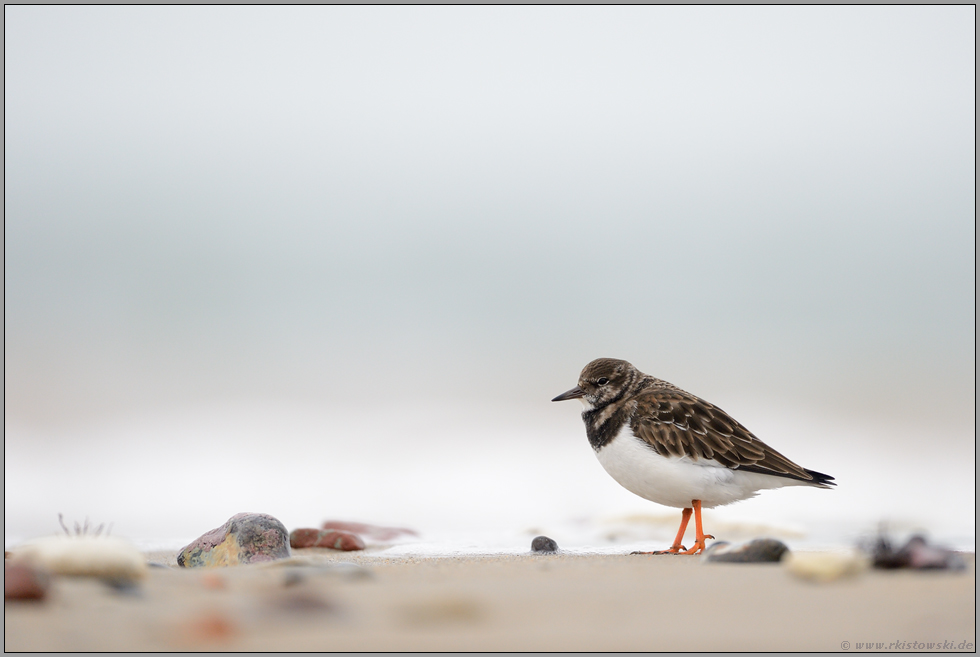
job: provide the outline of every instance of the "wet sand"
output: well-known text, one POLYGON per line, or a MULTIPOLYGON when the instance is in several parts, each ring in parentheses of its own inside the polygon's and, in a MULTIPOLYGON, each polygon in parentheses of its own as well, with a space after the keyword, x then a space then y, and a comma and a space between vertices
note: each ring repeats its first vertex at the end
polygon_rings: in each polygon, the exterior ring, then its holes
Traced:
POLYGON ((175 553, 151 553, 147 558, 171 567, 154 567, 135 590, 117 590, 96 579, 58 577, 45 601, 5 603, 5 651, 148 651, 152 650, 331 651, 750 651, 869 651, 867 643, 884 644, 874 649, 914 650, 913 641, 956 647, 967 641, 975 649, 975 556, 967 554, 967 572, 867 571, 857 576, 821 584, 800 580, 779 565, 707 564, 694 557, 566 554, 405 558, 386 558, 378 549, 345 553, 324 549, 294 550, 294 559, 270 565, 188 570, 176 568, 175 553))

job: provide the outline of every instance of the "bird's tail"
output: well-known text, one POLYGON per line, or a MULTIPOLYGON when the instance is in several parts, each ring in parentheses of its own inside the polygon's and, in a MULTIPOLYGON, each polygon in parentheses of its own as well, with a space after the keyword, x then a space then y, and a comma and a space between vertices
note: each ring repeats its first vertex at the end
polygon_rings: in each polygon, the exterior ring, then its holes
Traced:
POLYGON ((836 485, 834 477, 818 472, 806 469, 803 470, 811 477, 813 484, 828 488, 836 485))

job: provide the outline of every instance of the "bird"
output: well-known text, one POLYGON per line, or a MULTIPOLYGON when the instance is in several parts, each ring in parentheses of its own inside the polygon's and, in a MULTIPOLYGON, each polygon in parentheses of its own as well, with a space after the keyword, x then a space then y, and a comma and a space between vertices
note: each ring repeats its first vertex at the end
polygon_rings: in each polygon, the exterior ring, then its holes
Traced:
POLYGON ((579 377, 577 386, 555 397, 552 402, 579 399, 585 407, 582 413, 588 439, 602 467, 621 485, 638 496, 661 505, 682 509, 680 528, 670 549, 636 554, 698 554, 704 551, 706 540, 715 538, 703 532, 701 511, 755 497, 760 490, 800 485, 828 489, 836 485, 834 477, 801 467, 766 444, 720 408, 668 382, 643 373, 626 360, 599 358, 586 365, 579 377), (681 544, 693 511, 696 533, 693 546, 689 549, 681 544))

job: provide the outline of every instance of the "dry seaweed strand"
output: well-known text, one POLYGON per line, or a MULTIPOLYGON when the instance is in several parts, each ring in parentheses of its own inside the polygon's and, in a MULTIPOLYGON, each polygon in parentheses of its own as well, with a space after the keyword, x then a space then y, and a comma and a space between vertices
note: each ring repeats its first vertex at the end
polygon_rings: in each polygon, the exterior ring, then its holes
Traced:
MULTIPOLYGON (((74 535, 77 536, 89 535, 90 525, 89 518, 86 517, 83 525, 80 526, 77 521, 74 524, 74 535)), ((92 528, 92 536, 97 537, 101 535, 105 530, 105 536, 109 536, 112 528, 112 523, 110 523, 107 529, 105 523, 101 523, 96 527, 92 528)), ((66 535, 71 537, 72 533, 65 524, 63 514, 59 512, 58 517, 59 524, 66 535)))

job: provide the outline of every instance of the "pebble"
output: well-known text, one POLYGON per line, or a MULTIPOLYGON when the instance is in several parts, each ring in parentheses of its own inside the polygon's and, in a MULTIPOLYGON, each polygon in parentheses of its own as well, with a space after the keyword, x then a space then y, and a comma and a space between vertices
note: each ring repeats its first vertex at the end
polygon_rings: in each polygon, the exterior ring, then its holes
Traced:
POLYGON ((209 572, 204 574, 200 581, 202 586, 207 589, 218 591, 227 589, 227 585, 224 578, 212 572, 209 572))
POLYGON ((180 629, 184 639, 195 643, 202 642, 220 642, 229 640, 239 633, 238 627, 230 618, 218 612, 212 612, 188 620, 180 629))
POLYGON ((782 563, 791 574, 802 579, 823 583, 858 575, 868 568, 868 559, 860 552, 852 550, 842 551, 808 552, 795 552, 787 554, 782 563))
POLYGON ((101 578, 102 583, 106 585, 111 590, 116 593, 138 597, 142 595, 142 591, 134 579, 110 577, 112 578, 101 578))
POLYGON ((109 536, 77 535, 60 535, 37 539, 14 549, 11 563, 28 563, 42 568, 56 575, 85 576, 97 577, 114 581, 130 581, 142 578, 147 570, 147 563, 141 552, 131 543, 123 539, 109 536))
POLYGON ((316 591, 306 590, 291 590, 283 593, 273 596, 266 601, 274 610, 290 613, 311 613, 316 614, 324 612, 332 612, 337 611, 336 606, 316 591))
POLYGON ((954 570, 965 570, 967 566, 961 555, 954 551, 938 546, 930 546, 922 535, 913 535, 904 546, 896 551, 886 536, 880 534, 872 550, 872 563, 875 568, 884 569, 897 569, 901 568, 939 570, 945 569, 954 570))
POLYGON ((290 557, 287 531, 282 523, 271 515, 255 513, 239 513, 229 519, 224 525, 208 532, 183 548, 178 554, 177 562, 180 567, 219 567, 267 562, 290 557))
POLYGON ((47 572, 41 569, 25 563, 16 563, 12 564, 4 563, 4 578, 5 600, 16 600, 39 601, 45 598, 50 582, 50 578, 47 572))
POLYGON ((320 547, 346 551, 365 550, 365 543, 358 535, 350 532, 325 529, 320 530, 311 528, 300 528, 292 531, 289 536, 291 548, 303 548, 320 547))
POLYGON ((726 542, 717 542, 711 545, 702 555, 702 561, 709 563, 778 563, 789 551, 789 547, 776 539, 762 538, 738 545, 733 545, 726 542))
POLYGON ((531 543, 531 551, 535 553, 553 553, 558 551, 558 544, 552 539, 546 536, 536 536, 531 543))
POLYGON ((382 541, 387 541, 404 535, 413 536, 419 536, 418 532, 412 529, 400 527, 388 527, 356 522, 329 520, 322 524, 323 529, 330 529, 350 532, 366 538, 382 541))

